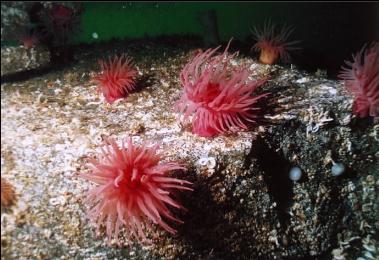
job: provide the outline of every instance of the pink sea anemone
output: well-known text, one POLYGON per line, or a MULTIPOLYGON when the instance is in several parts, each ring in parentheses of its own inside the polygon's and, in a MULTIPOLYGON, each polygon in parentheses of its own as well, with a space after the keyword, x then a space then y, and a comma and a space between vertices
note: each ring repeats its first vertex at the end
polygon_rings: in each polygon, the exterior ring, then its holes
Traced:
POLYGON ((19 40, 22 45, 27 49, 29 49, 35 47, 39 42, 38 36, 34 33, 27 33, 29 34, 25 34, 21 35, 20 40, 19 40))
POLYGON ((182 223, 179 219, 175 218, 168 208, 173 207, 179 209, 184 209, 181 205, 170 196, 171 192, 175 190, 193 190, 186 186, 192 183, 168 176, 168 172, 175 170, 183 170, 186 168, 176 162, 159 163, 163 157, 156 153, 158 146, 156 145, 150 148, 145 144, 138 147, 133 144, 131 138, 127 138, 127 149, 123 141, 121 149, 114 140, 110 139, 106 141, 99 160, 91 159, 90 164, 92 171, 91 173, 80 173, 82 177, 99 185, 97 187, 89 191, 86 199, 92 206, 88 212, 88 216, 97 226, 99 233, 99 227, 104 224, 109 240, 113 237, 119 243, 119 233, 122 226, 126 228, 125 237, 130 240, 134 238, 141 242, 147 242, 145 232, 148 230, 152 231, 151 222, 157 224, 170 233, 175 234, 176 230, 167 224, 165 220, 170 220, 182 223))
POLYGON ((365 117, 370 116, 375 117, 379 117, 379 42, 374 42, 366 50, 366 45, 357 53, 353 57, 353 62, 346 61, 346 65, 350 67, 342 67, 339 77, 343 80, 347 89, 354 94, 355 98, 353 105, 353 112, 359 117, 365 117))
POLYGON ((16 31, 15 37, 14 39, 21 45, 26 49, 29 49, 34 47, 40 44, 40 36, 37 30, 28 26, 20 26, 16 31))
POLYGON ((252 49, 260 52, 259 61, 264 64, 269 64, 271 65, 275 63, 280 59, 286 63, 290 61, 290 57, 289 52, 300 48, 294 46, 300 41, 287 41, 293 32, 294 29, 290 27, 284 26, 279 30, 276 30, 275 25, 270 22, 266 22, 262 30, 260 30, 255 27, 253 28, 252 32, 257 42, 253 45, 252 49))
POLYGON ((124 55, 120 57, 115 56, 113 60, 109 57, 109 62, 103 61, 104 60, 99 61, 102 70, 99 74, 94 77, 94 81, 99 85, 99 89, 103 94, 105 98, 108 103, 112 103, 116 100, 124 97, 128 94, 134 89, 135 83, 135 78, 137 74, 137 70, 133 67, 132 60, 124 55))
POLYGON ((40 33, 46 38, 45 40, 51 41, 52 39, 52 44, 57 46, 66 44, 79 29, 80 20, 81 8, 73 8, 57 3, 53 3, 52 7, 45 10, 39 15, 43 26, 43 31, 40 33))
POLYGON ((27 49, 29 49, 33 47, 38 43, 38 39, 37 38, 29 37, 23 37, 21 40, 22 45, 27 49))
POLYGON ((75 13, 73 9, 69 7, 65 6, 61 4, 55 4, 52 6, 51 13, 51 14, 53 18, 56 22, 63 23, 67 23, 75 13))
POLYGON ((209 49, 196 55, 182 70, 180 76, 181 83, 184 88, 181 98, 175 105, 175 110, 184 115, 183 121, 187 120, 191 114, 194 114, 192 118, 192 132, 200 136, 210 137, 230 131, 235 131, 248 128, 247 122, 255 122, 256 116, 256 111, 260 108, 254 107, 255 103, 266 94, 262 94, 257 96, 253 96, 253 92, 266 81, 266 79, 254 80, 249 80, 249 70, 245 68, 231 68, 230 61, 238 55, 238 52, 228 56, 229 43, 223 54, 217 55, 213 55, 220 47, 213 49, 209 49))

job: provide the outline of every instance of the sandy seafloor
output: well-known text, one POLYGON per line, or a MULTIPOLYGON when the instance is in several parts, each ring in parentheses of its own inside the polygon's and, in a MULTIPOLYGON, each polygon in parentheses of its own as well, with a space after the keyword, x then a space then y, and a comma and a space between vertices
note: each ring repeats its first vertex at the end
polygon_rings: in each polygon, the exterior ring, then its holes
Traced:
POLYGON ((76 64, 27 81, 1 84, 1 175, 14 185, 18 195, 16 206, 1 212, 1 259, 270 259, 277 258, 350 259, 354 258, 373 259, 379 256, 378 243, 379 125, 369 120, 357 120, 351 113, 352 98, 344 89, 341 83, 292 68, 257 64, 254 58, 240 56, 233 60, 232 65, 249 67, 252 77, 268 75, 271 79, 260 91, 269 91, 281 109, 266 116, 268 123, 257 126, 250 131, 218 137, 211 139, 194 136, 188 126, 180 126, 172 109, 181 92, 179 74, 182 67, 194 53, 197 48, 179 44, 147 42, 117 42, 101 45, 82 47, 76 53, 76 64), (151 246, 132 245, 121 248, 108 244, 104 233, 97 237, 94 228, 85 217, 86 205, 83 205, 83 194, 92 186, 88 181, 77 178, 77 173, 86 169, 84 164, 86 157, 94 153, 105 137, 111 136, 120 141, 129 134, 137 144, 143 140, 162 143, 160 150, 168 160, 178 160, 188 163, 189 171, 180 177, 194 182, 194 193, 183 193, 182 202, 189 212, 176 212, 186 223, 177 227, 178 235, 172 236, 158 229, 159 235, 151 246), (97 59, 116 53, 125 53, 134 58, 138 73, 138 91, 111 105, 106 104, 90 79, 99 69, 97 59), (345 164, 349 171, 339 178, 330 175, 331 159, 345 164), (304 177, 294 184, 288 178, 289 165, 301 167, 304 177))

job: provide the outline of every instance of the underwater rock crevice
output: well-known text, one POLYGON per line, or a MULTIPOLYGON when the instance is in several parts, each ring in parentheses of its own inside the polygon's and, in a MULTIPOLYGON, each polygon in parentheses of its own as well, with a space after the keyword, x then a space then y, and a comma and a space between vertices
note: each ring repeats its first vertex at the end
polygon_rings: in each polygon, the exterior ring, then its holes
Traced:
POLYGON ((4 75, 1 76, 1 83, 13 83, 25 81, 32 79, 36 77, 41 77, 57 69, 49 65, 41 68, 31 69, 17 72, 4 75))
POLYGON ((137 93, 143 91, 143 90, 152 86, 157 83, 157 79, 154 74, 150 73, 152 74, 146 74, 136 79, 135 87, 133 91, 133 93, 137 93))
POLYGON ((263 176, 268 188, 268 191, 278 205, 277 209, 279 219, 283 227, 287 225, 290 217, 288 213, 288 207, 291 205, 293 196, 293 184, 288 175, 290 169, 292 165, 289 161, 274 148, 269 146, 265 140, 259 136, 252 142, 252 149, 249 155, 257 160, 257 166, 264 172, 263 176))
MULTIPOLYGON (((225 205, 225 203, 217 203, 212 195, 212 191, 209 190, 209 186, 205 182, 205 180, 198 180, 195 186, 195 189, 192 195, 200 199, 198 200, 194 200, 186 204, 188 211, 184 218, 185 222, 180 229, 181 237, 190 248, 187 252, 194 255, 204 257, 211 254, 212 250, 217 255, 227 257, 226 253, 230 256, 232 255, 230 245, 220 238, 232 237, 236 230, 232 222, 228 221, 225 217, 226 212, 230 212, 232 210, 231 205, 225 205), (196 229, 192 228, 196 225, 196 229)), ((190 255, 186 256, 184 255, 185 258, 190 259, 190 255)))

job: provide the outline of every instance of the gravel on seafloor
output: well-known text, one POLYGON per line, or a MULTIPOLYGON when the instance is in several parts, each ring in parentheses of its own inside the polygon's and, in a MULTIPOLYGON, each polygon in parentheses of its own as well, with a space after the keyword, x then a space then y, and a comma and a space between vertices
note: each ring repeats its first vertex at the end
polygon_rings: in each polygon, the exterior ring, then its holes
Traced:
POLYGON ((124 45, 114 42, 101 46, 81 48, 76 57, 78 62, 67 68, 25 81, 1 84, 1 175, 14 185, 18 198, 17 204, 9 210, 1 210, 1 259, 177 259, 254 259, 258 258, 315 257, 341 259, 378 257, 378 241, 374 239, 378 235, 379 125, 367 120, 357 120, 351 113, 352 98, 344 89, 340 82, 327 79, 291 68, 258 64, 250 57, 237 57, 232 62, 232 66, 246 66, 254 77, 269 76, 269 81, 259 92, 269 91, 280 109, 266 116, 267 123, 256 127, 249 131, 209 139, 192 135, 189 125, 180 125, 172 108, 182 93, 178 75, 183 66, 194 53, 195 48, 171 46, 149 42, 124 45), (93 184, 78 178, 77 173, 85 170, 86 158, 96 152, 103 139, 109 136, 115 137, 118 141, 130 135, 137 144, 143 141, 161 142, 160 150, 167 160, 177 160, 187 163, 189 170, 179 176, 194 183, 194 192, 184 192, 180 200, 189 212, 176 212, 185 223, 177 226, 178 233, 175 237, 161 230, 153 245, 146 246, 134 245, 121 248, 107 245, 105 233, 96 238, 94 227, 86 219, 83 195, 93 184), (134 58, 138 73, 138 91, 111 105, 106 104, 90 79, 99 68, 96 62, 100 57, 123 52, 134 58), (346 173, 336 177, 330 172, 334 162, 346 166, 346 173), (298 167, 302 173, 300 179, 292 180, 288 176, 292 167, 298 167))

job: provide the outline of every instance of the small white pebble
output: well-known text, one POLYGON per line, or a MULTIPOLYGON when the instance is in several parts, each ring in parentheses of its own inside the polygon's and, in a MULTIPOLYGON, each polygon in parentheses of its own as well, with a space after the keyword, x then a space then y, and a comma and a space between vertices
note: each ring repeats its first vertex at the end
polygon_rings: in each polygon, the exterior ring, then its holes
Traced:
POLYGON ((301 177, 302 173, 300 168, 298 167, 292 167, 289 172, 289 178, 294 181, 298 181, 301 177))
POLYGON ((254 63, 252 64, 251 65, 249 69, 251 70, 255 70, 260 66, 258 64, 254 63))
POLYGON ((54 206, 59 205, 65 205, 66 201, 66 199, 62 196, 58 196, 60 197, 52 198, 49 200, 50 204, 54 206))
POLYGON ((78 127, 79 125, 80 127, 80 119, 76 118, 78 117, 73 117, 71 121, 74 125, 78 127))
POLYGON ((207 166, 207 168, 211 169, 215 168, 216 164, 216 162, 215 158, 211 157, 202 157, 204 158, 200 158, 197 162, 197 164, 203 166, 207 166))
POLYGON ((310 81, 310 79, 305 77, 302 78, 295 81, 297 83, 305 83, 309 81, 310 81))
POLYGON ((337 163, 333 164, 331 171, 333 176, 340 176, 345 170, 345 166, 341 163, 337 163))
POLYGON ((63 90, 59 88, 55 88, 57 89, 54 89, 54 94, 56 95, 62 92, 63 90))

